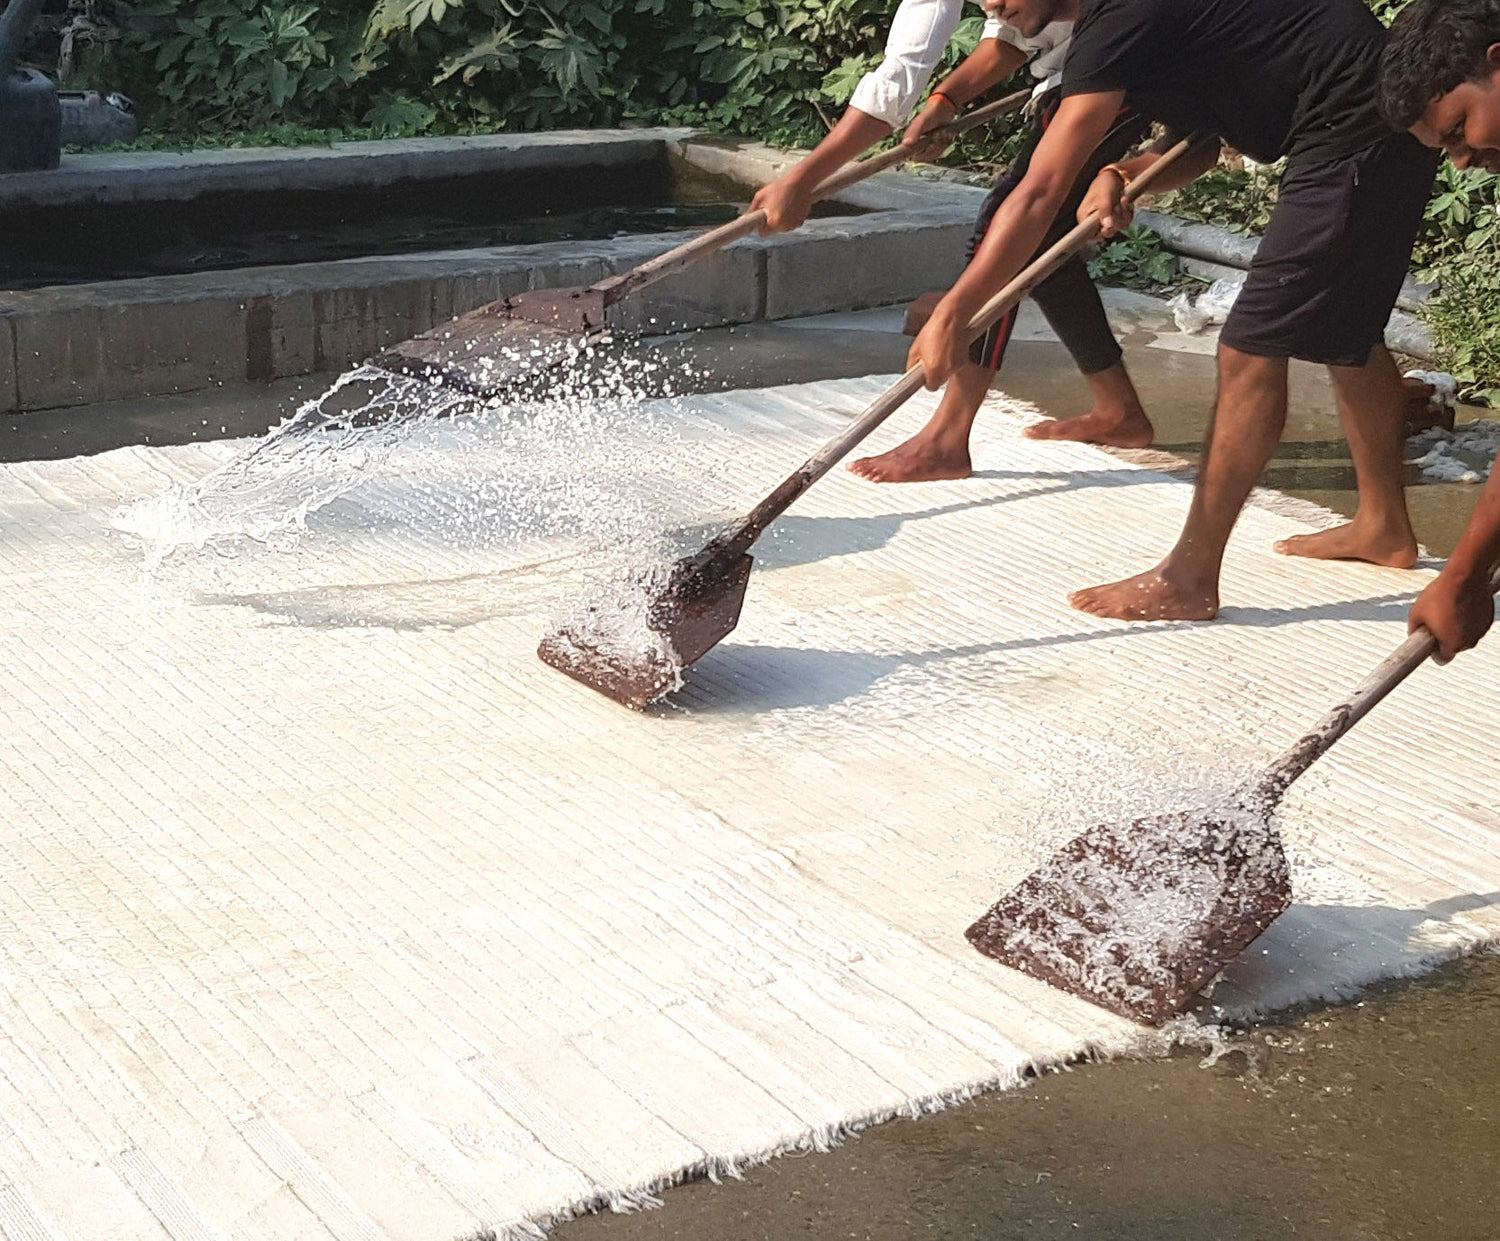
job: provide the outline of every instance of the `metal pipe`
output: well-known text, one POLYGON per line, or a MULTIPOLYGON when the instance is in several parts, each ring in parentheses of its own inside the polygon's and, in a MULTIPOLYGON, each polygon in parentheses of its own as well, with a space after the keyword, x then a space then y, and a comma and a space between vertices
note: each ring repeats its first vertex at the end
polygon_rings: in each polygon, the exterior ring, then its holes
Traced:
POLYGON ((9 77, 16 68, 22 43, 34 20, 41 8, 44 0, 10 0, 0 19, 0 82, 9 77))

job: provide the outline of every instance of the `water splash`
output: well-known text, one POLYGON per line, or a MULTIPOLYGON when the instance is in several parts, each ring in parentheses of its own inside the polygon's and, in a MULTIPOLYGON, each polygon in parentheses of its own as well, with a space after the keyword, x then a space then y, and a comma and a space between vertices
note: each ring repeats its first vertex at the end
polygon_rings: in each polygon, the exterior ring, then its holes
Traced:
POLYGON ((581 349, 577 366, 561 369, 549 390, 527 401, 482 400, 454 389, 367 365, 350 372, 263 439, 202 479, 116 510, 110 524, 142 547, 149 569, 180 548, 233 550, 245 540, 283 550, 299 543, 310 515, 357 491, 372 514, 434 527, 448 545, 581 535, 599 545, 636 539, 678 503, 701 498, 702 488, 687 484, 673 457, 678 435, 669 402, 651 400, 675 389, 679 376, 651 359, 600 359, 581 349))
POLYGON ((544 658, 562 668, 593 670, 591 674, 619 684, 628 701, 642 701, 677 691, 683 683, 684 658, 657 622, 658 602, 670 586, 672 566, 661 554, 643 555, 638 548, 635 556, 622 560, 620 568, 607 573, 595 573, 586 592, 554 610, 544 658))
POLYGON ((970 938, 985 953, 1119 1012, 1141 1017, 1173 1011, 1203 986, 1220 967, 1235 957, 1283 910, 1290 897, 1290 879, 1283 850, 1265 804, 1254 794, 1234 789, 1208 798, 1195 798, 1164 814, 1135 813, 1097 826, 1072 839, 1001 900, 971 928, 970 938))
POLYGON ((326 392, 306 404, 264 439, 192 485, 174 485, 160 495, 122 507, 111 518, 111 527, 140 541, 148 564, 153 566, 181 546, 199 548, 242 537, 271 545, 294 543, 308 516, 369 479, 416 428, 478 407, 476 400, 463 394, 372 367, 360 367, 340 377, 326 392))

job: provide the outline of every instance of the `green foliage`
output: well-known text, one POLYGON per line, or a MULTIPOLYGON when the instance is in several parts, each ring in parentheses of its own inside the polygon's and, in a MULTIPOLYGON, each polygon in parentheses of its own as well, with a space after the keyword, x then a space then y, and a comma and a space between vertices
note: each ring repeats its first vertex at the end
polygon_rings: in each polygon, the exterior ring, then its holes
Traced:
POLYGON ((1180 276, 1177 256, 1164 249, 1160 234, 1142 225, 1133 225, 1101 245, 1088 263, 1089 274, 1096 280, 1109 284, 1149 290, 1162 288, 1173 284, 1180 276))
POLYGON ((1155 205, 1165 212, 1204 222, 1216 224, 1240 233, 1257 233, 1264 229, 1275 207, 1280 165, 1236 167, 1221 163, 1181 189, 1162 196, 1155 205))
POLYGON ((1477 169, 1460 170, 1445 160, 1438 172, 1433 196, 1429 201, 1416 250, 1417 276, 1439 286, 1426 315, 1442 362, 1459 380, 1464 398, 1496 405, 1500 388, 1500 259, 1500 178, 1477 169))
POLYGON ((1479 169, 1462 170, 1445 160, 1438 169, 1433 195, 1428 203, 1417 247, 1417 260, 1423 268, 1439 268, 1458 259, 1464 264, 1475 262, 1476 256, 1493 255, 1500 247, 1500 178, 1479 169))
MULTIPOLYGON (((784 143, 814 143, 864 72, 880 60, 892 9, 888 0, 440 0, 197 0, 89 0, 109 14, 121 37, 113 43, 115 58, 149 130, 205 138, 280 124, 396 135, 648 122, 692 124, 784 143)), ((976 45, 983 23, 978 14, 964 18, 946 61, 950 65, 976 45)), ((964 151, 971 159, 987 149, 975 139, 964 151)))
POLYGON ((1495 405, 1500 394, 1500 318, 1494 311, 1500 304, 1500 265, 1492 254, 1488 262, 1447 263, 1440 271, 1442 282, 1440 294, 1429 304, 1427 316, 1444 365, 1458 378, 1464 398, 1495 405))
POLYGON ((190 8, 174 0, 139 0, 130 6, 125 45, 134 55, 137 81, 131 89, 148 104, 147 114, 179 116, 184 123, 226 128, 269 124, 278 120, 312 121, 317 114, 300 105, 315 99, 329 99, 358 76, 352 57, 360 24, 350 7, 255 0, 196 0, 190 8))

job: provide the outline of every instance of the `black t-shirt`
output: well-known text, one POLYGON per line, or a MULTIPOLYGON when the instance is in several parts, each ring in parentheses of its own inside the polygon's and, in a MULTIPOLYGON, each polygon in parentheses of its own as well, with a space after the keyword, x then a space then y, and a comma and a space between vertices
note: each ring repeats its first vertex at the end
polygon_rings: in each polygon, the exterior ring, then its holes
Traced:
POLYGON ((1257 161, 1268 162, 1285 155, 1297 162, 1351 155, 1389 133, 1375 107, 1377 64, 1386 32, 1360 0, 1083 0, 1063 70, 1062 93, 1074 95, 1123 90, 1134 109, 1175 129, 1212 131, 1257 161))

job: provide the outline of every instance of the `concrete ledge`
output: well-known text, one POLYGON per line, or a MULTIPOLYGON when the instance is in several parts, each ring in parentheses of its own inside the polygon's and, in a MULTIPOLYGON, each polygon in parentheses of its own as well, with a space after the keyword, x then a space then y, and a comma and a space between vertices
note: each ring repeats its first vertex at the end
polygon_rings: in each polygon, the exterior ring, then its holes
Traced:
MULTIPOLYGON (((694 235, 680 233, 348 260, 0 293, 0 313, 16 345, 8 357, 0 347, 0 414, 191 391, 221 383, 336 372, 478 306, 527 289, 583 285, 630 268, 694 235)), ((984 190, 887 172, 841 196, 872 214, 815 220, 794 234, 745 240, 629 298, 611 316, 620 331, 651 334, 853 309, 903 301, 953 280, 984 190)), ((668 148, 703 170, 759 186, 799 156, 751 144, 741 147, 695 141, 682 129, 352 145, 361 152, 212 152, 194 157, 192 177, 174 178, 172 185, 220 188, 271 175, 302 186, 388 181, 421 163, 426 176, 485 167, 560 166, 598 160, 601 149, 625 161, 660 156, 668 148)), ((118 202, 144 191, 148 170, 187 157, 131 158, 130 178, 107 186, 118 202)), ((92 156, 70 192, 90 193, 118 156, 92 156)))
MULTIPOLYGON (((1210 274, 1214 268, 1244 271, 1248 269, 1259 247, 1260 238, 1234 233, 1220 226, 1191 222, 1164 213, 1143 210, 1136 213, 1136 221, 1158 233, 1167 249, 1183 257, 1205 265, 1204 274, 1210 274)), ((1397 300, 1397 308, 1414 314, 1420 312, 1433 292, 1434 285, 1420 283, 1408 274, 1397 300)))
POLYGON ((490 172, 524 173, 590 166, 608 167, 636 163, 661 155, 669 145, 691 136, 689 128, 659 128, 627 130, 575 130, 528 134, 338 143, 326 147, 248 148, 185 152, 140 152, 67 155, 58 170, 15 173, 0 178, 0 210, 69 204, 181 201, 209 193, 278 190, 378 189, 406 180, 432 180, 490 172))
MULTIPOLYGON (((938 206, 958 207, 970 212, 971 222, 988 189, 891 169, 851 187, 837 196, 837 201, 872 211, 925 210, 938 206)), ((763 185, 789 169, 805 154, 754 143, 732 144, 695 138, 673 143, 677 154, 704 171, 755 186, 763 185)))
MULTIPOLYGON (((1164 213, 1144 210, 1136 212, 1136 221, 1161 235, 1165 248, 1182 258, 1184 267, 1192 274, 1208 279, 1243 279, 1259 248, 1260 238, 1235 233, 1218 226, 1187 221, 1164 213)), ((1387 347, 1424 361, 1434 361, 1436 352, 1429 326, 1418 317, 1435 289, 1433 285, 1420 283, 1408 273, 1385 331, 1387 347)))

